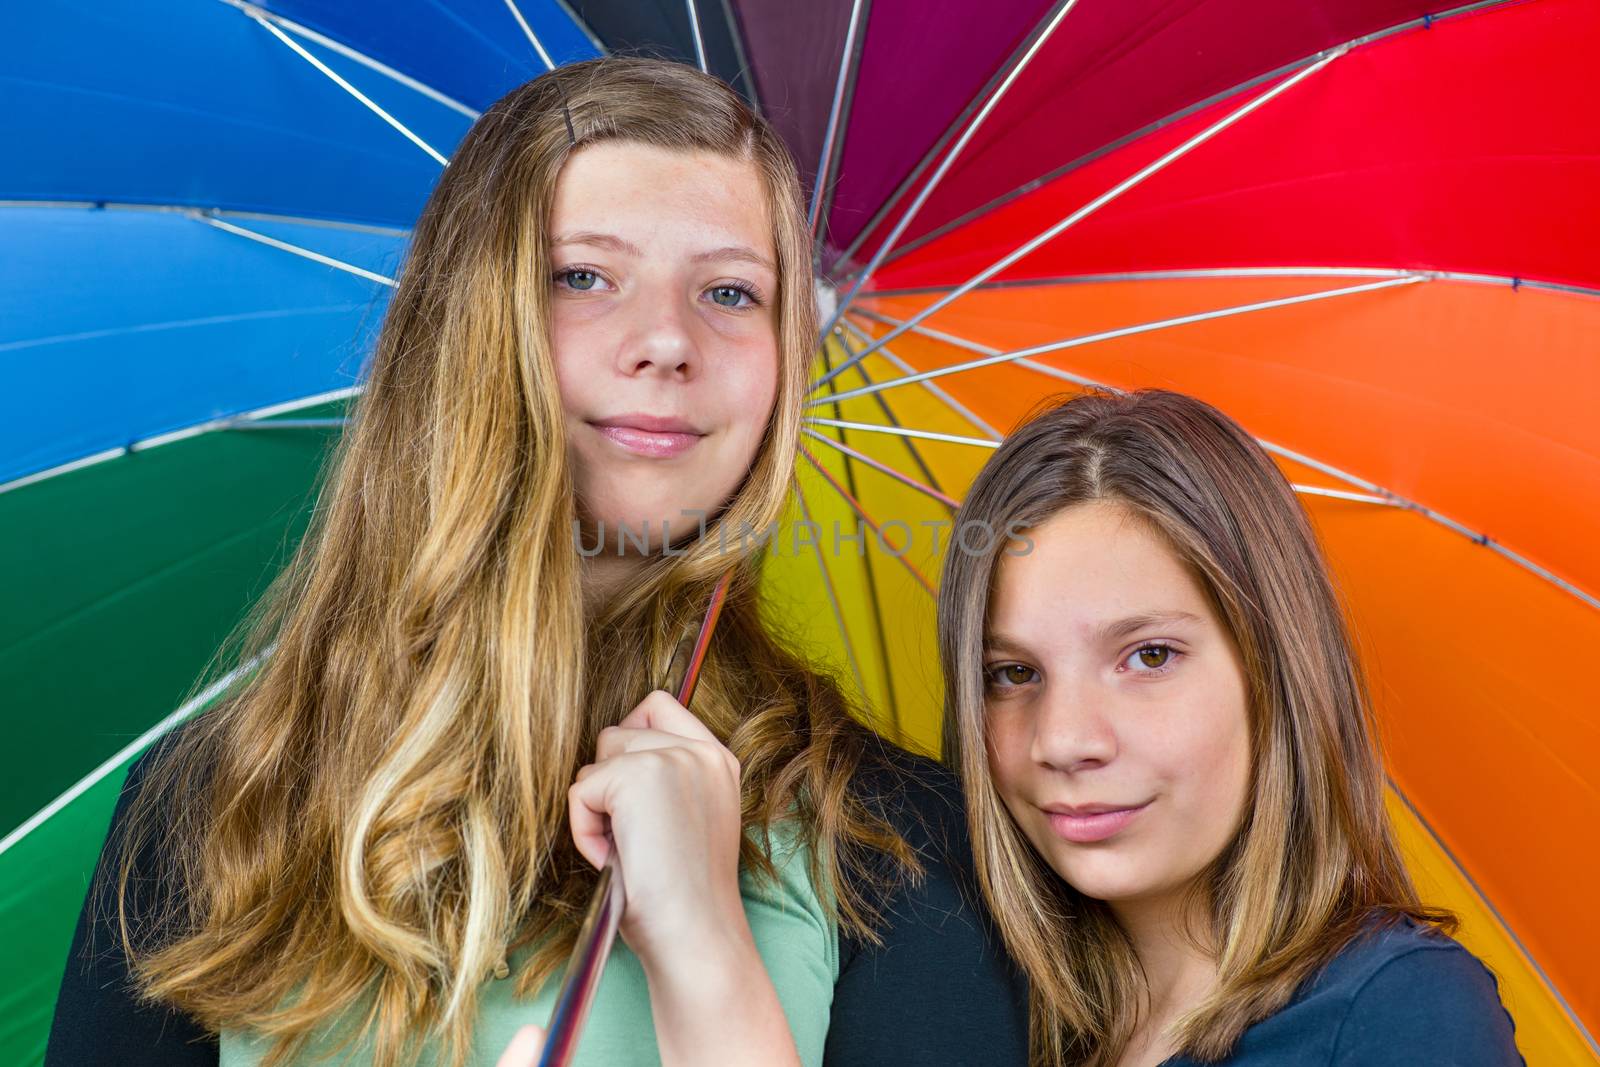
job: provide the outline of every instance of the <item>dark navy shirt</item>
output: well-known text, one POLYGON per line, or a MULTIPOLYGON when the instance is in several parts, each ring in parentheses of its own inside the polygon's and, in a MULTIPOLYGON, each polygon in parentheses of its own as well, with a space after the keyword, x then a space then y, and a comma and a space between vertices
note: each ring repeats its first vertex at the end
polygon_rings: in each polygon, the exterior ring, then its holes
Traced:
MULTIPOLYGON (((981 898, 974 870, 961 787, 954 773, 937 763, 884 742, 868 742, 869 754, 851 784, 862 802, 896 829, 920 857, 925 874, 913 885, 891 879, 880 890, 856 883, 879 913, 878 946, 840 933, 840 967, 824 1054, 824 1067, 936 1067, 1026 1067, 1028 1060, 1028 982, 1009 956, 981 898)), ((880 856, 878 870, 845 864, 845 877, 888 873, 880 856)))
MULTIPOLYGON (((1393 926, 1372 930, 1351 942, 1319 972, 1307 980, 1283 1009, 1246 1029, 1231 1056, 1209 1067, 1502 1067, 1525 1064, 1513 1041, 1513 1020, 1500 1002, 1496 977, 1456 940, 1405 917, 1393 926)), ((1165 1060, 1159 1067, 1202 1067, 1196 1060, 1180 1055, 1165 1060)))

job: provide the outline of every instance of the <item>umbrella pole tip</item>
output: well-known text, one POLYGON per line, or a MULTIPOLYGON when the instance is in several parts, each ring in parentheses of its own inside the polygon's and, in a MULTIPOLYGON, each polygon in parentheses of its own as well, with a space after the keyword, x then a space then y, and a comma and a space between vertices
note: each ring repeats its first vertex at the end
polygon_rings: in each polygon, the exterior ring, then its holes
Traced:
POLYGON ((838 291, 831 283, 818 276, 815 280, 815 299, 819 322, 826 323, 832 320, 834 314, 838 307, 839 298, 838 291))

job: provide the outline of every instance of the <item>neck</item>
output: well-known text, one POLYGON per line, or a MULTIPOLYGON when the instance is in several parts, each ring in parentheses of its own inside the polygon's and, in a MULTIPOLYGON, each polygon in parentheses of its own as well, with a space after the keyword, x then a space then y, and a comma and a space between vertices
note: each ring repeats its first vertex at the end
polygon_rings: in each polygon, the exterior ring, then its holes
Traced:
POLYGON ((591 618, 620 590, 637 575, 644 563, 643 558, 609 554, 601 554, 583 559, 581 575, 585 614, 591 618))
POLYGON ((1196 945, 1188 931, 1200 933, 1208 929, 1202 906, 1197 904, 1184 912, 1182 894, 1110 903, 1112 911, 1132 942, 1147 980, 1149 992, 1149 1023, 1158 1029, 1199 1003, 1211 988, 1217 976, 1216 954, 1209 945, 1196 945))

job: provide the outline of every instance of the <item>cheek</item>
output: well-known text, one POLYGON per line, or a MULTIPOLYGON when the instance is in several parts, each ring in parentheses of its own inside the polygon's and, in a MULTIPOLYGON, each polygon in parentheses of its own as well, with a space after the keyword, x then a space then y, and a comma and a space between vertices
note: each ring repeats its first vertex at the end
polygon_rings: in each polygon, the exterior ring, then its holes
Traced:
POLYGON ((551 361, 563 409, 570 414, 590 407, 591 392, 600 377, 589 362, 595 358, 592 354, 602 351, 582 330, 570 324, 564 324, 558 315, 551 328, 551 361))
POLYGON ((702 390, 700 396, 704 413, 722 427, 720 444, 700 471, 706 489, 714 495, 725 496, 745 477, 761 447, 773 412, 777 388, 777 355, 770 344, 764 349, 745 347, 707 365, 707 373, 714 375, 715 387, 702 390))
POLYGON ((1172 732, 1159 760, 1176 788, 1175 795, 1183 809, 1184 831, 1208 849, 1220 849, 1235 829, 1247 799, 1251 769, 1248 718, 1242 689, 1225 684, 1213 699, 1191 703, 1184 730, 1172 732))
POLYGON ((997 709, 986 713, 986 749, 990 772, 999 793, 1008 800, 1023 786, 1023 777, 1031 762, 1029 754, 1033 737, 1024 717, 1013 710, 997 709))
POLYGON ((725 388, 723 392, 730 415, 730 426, 734 428, 736 437, 746 444, 750 453, 754 452, 770 419, 777 396, 778 358, 775 346, 770 342, 739 354, 738 360, 724 375, 725 388))

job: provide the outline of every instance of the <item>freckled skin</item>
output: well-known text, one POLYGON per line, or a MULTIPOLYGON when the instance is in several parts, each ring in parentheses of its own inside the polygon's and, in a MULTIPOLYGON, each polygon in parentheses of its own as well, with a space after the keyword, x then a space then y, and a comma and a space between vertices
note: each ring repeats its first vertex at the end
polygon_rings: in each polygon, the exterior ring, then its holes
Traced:
POLYGON ((1120 505, 1097 502, 1070 507, 1029 532, 1035 546, 1027 556, 1003 556, 989 611, 988 631, 1021 639, 1025 651, 991 649, 984 658, 991 675, 986 702, 990 768, 1003 801, 1023 832, 1055 871, 1082 894, 1113 903, 1162 899, 1185 887, 1226 847, 1242 817, 1251 781, 1245 670, 1234 642, 1206 596, 1202 585, 1161 536, 1120 505), (1125 828, 1106 840, 1076 844, 1060 836, 1040 807, 1049 804, 1134 806, 1151 801, 1125 828), (1101 640, 1092 631, 1103 622, 1152 611, 1193 613, 1199 622, 1156 623, 1121 639, 1101 640), (1152 643, 1168 643, 1179 655, 1147 650, 1152 643))
POLYGON ((582 148, 567 161, 558 180, 551 218, 551 239, 580 232, 609 233, 637 247, 642 256, 590 243, 563 242, 552 246, 551 325, 555 370, 566 418, 581 510, 585 519, 605 522, 608 544, 614 548, 619 523, 637 532, 648 522, 652 549, 659 546, 664 519, 674 539, 697 529, 697 519, 682 510, 713 512, 732 495, 755 457, 775 400, 777 385, 777 276, 769 267, 727 257, 694 263, 695 253, 738 244, 776 262, 762 179, 754 164, 705 153, 682 153, 618 141, 582 148), (599 432, 590 422, 629 413, 684 418, 705 434, 688 452, 668 457, 636 455, 599 432), (760 291, 760 305, 728 287, 746 284, 760 291), (577 267, 589 273, 558 275, 577 267))

